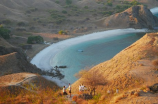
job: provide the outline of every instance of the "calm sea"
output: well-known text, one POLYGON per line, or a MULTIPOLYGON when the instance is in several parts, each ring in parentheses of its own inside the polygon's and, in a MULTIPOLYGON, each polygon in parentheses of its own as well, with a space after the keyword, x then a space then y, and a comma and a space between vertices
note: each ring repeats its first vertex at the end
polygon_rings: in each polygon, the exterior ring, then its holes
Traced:
MULTIPOLYGON (((103 62, 112 58, 113 57, 122 50, 130 45, 142 37, 145 33, 138 34, 134 33, 129 33, 131 34, 124 34, 117 36, 108 37, 100 39, 92 40, 93 41, 88 41, 78 44, 74 45, 69 47, 57 54, 51 60, 51 65, 54 66, 66 65, 68 67, 64 69, 60 69, 61 71, 65 76, 64 81, 68 83, 72 83, 76 81, 78 79, 74 77, 74 74, 79 72, 82 69, 89 68, 103 62), (83 50, 83 52, 80 51, 83 50)), ((158 14, 155 15, 158 16, 158 14)))

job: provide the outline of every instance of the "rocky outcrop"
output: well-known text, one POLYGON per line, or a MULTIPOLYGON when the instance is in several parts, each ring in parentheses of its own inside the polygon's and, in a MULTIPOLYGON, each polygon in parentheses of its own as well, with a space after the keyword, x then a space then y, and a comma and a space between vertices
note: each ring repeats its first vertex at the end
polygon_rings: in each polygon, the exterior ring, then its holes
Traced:
POLYGON ((27 57, 24 53, 22 49, 14 47, 10 47, 6 48, 7 47, 0 46, 0 76, 13 73, 26 72, 38 73, 40 74, 42 73, 40 69, 39 69, 35 66, 31 64, 30 63, 27 59, 27 57))
POLYGON ((38 68, 34 65, 33 65, 27 60, 27 56, 21 48, 14 47, 12 46, 3 39, 0 38, 0 72, 0 76, 6 75, 14 73, 18 73, 25 72, 36 73, 44 75, 48 75, 54 77, 58 77, 60 79, 64 78, 64 75, 61 74, 59 70, 52 69, 51 71, 44 71, 38 68), (3 46, 1 46, 2 43, 3 46), (1 41, 2 40, 4 41, 1 41))
POLYGON ((9 43, 4 40, 5 39, 0 38, 0 76, 8 74, 23 72, 27 72, 36 73, 42 74, 43 73, 40 69, 33 65, 27 60, 27 56, 26 55, 21 48, 14 47, 9 44, 9 43))
POLYGON ((96 22, 96 24, 97 24, 106 28, 148 28, 152 29, 154 27, 158 26, 158 18, 151 13, 149 9, 145 6, 141 5, 137 6, 134 6, 120 13, 115 14, 108 17, 102 19, 96 22))

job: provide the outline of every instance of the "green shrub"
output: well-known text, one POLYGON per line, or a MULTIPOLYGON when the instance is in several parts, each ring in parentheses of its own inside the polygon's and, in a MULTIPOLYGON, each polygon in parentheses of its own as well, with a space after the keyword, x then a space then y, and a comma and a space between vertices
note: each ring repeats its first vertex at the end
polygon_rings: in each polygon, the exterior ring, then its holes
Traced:
POLYGON ((67 0, 64 2, 68 5, 72 4, 72 0, 67 0))
POLYGON ((27 42, 28 44, 39 43, 43 43, 44 41, 44 39, 40 36, 29 36, 27 42))
POLYGON ((88 9, 88 6, 85 6, 84 9, 88 9))
POLYGON ((55 3, 59 4, 59 0, 56 0, 55 3))
POLYGON ((133 5, 139 5, 140 3, 138 1, 134 0, 130 3, 133 5))
POLYGON ((9 39, 10 37, 10 33, 11 31, 3 27, 0 27, 0 36, 4 38, 5 39, 9 39))
POLYGON ((11 20, 5 19, 7 20, 3 20, 2 23, 7 25, 11 24, 11 20))
POLYGON ((110 2, 106 4, 109 6, 110 6, 114 5, 110 2))
POLYGON ((93 98, 93 99, 98 101, 101 96, 101 94, 96 94, 98 95, 94 95, 93 98))
POLYGON ((27 25, 23 22, 18 22, 17 25, 20 26, 24 26, 27 25))
POLYGON ((63 35, 63 34, 66 35, 68 34, 68 31, 66 30, 67 31, 61 30, 58 32, 58 34, 63 35))
POLYGON ((67 14, 67 11, 65 10, 62 11, 63 14, 67 14))

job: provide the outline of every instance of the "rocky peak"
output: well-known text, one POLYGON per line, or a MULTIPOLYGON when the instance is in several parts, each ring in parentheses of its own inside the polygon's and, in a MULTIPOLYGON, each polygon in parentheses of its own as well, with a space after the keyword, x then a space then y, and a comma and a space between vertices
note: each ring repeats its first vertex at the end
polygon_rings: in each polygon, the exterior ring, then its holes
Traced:
POLYGON ((145 6, 141 5, 137 6, 134 6, 120 13, 115 14, 108 17, 102 19, 97 22, 97 24, 102 26, 106 28, 152 28, 158 26, 158 18, 152 14, 150 10, 145 6))

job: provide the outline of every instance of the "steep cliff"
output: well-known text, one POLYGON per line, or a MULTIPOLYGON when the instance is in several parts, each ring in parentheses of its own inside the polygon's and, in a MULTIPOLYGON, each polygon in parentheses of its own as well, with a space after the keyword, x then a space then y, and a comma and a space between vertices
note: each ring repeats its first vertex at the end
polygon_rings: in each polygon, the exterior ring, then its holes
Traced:
POLYGON ((146 6, 140 5, 138 6, 134 6, 120 13, 115 14, 108 17, 102 19, 96 22, 96 24, 97 24, 106 28, 152 28, 158 26, 158 18, 154 16, 146 6))

